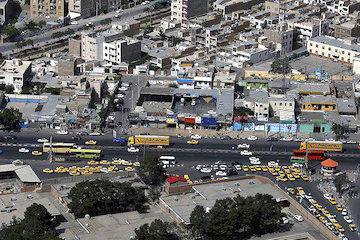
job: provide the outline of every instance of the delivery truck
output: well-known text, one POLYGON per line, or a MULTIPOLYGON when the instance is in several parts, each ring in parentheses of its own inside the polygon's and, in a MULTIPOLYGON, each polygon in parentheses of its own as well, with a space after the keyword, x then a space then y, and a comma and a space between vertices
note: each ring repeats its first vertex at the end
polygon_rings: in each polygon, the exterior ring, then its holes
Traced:
POLYGON ((308 141, 306 142, 301 142, 300 149, 303 150, 319 150, 327 152, 342 152, 343 148, 343 144, 342 142, 334 141, 308 141))
POLYGON ((130 136, 128 139, 128 146, 169 146, 170 144, 170 137, 168 136, 164 136, 146 135, 133 135, 135 136, 130 136))

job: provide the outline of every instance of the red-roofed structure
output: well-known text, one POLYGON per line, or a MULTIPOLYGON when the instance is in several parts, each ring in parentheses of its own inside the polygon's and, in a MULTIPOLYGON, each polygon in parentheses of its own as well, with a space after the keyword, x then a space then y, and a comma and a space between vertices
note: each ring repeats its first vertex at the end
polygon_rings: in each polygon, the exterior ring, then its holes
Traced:
POLYGON ((321 166, 323 167, 330 168, 336 168, 338 166, 338 162, 335 161, 329 158, 321 162, 321 166))
POLYGON ((166 193, 170 195, 173 194, 179 194, 190 191, 191 189, 191 185, 189 185, 186 179, 182 176, 177 176, 177 175, 175 176, 171 176, 167 178, 165 183, 165 187, 164 189, 166 193))
POLYGON ((187 181, 184 177, 180 176, 171 176, 166 179, 166 180, 169 184, 173 184, 179 182, 187 182, 187 181))

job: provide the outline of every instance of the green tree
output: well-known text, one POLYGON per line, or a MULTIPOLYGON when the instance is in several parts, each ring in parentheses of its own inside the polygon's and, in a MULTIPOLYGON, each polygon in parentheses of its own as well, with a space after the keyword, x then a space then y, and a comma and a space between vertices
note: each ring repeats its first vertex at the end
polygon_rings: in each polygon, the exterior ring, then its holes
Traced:
POLYGON ((203 207, 197 206, 191 214, 190 219, 192 226, 192 231, 206 239, 217 239, 221 240, 249 238, 254 235, 260 235, 277 231, 279 229, 281 220, 283 216, 281 211, 281 207, 272 196, 265 194, 258 194, 245 198, 239 195, 233 199, 229 198, 217 200, 212 208, 207 213, 203 207))
POLYGON ((199 235, 204 235, 204 234, 206 231, 206 227, 207 223, 206 214, 205 210, 203 206, 197 205, 192 212, 190 216, 190 222, 192 226, 192 231, 193 229, 194 234, 199 235))
POLYGON ((27 208, 24 214, 24 219, 20 220, 20 219, 13 218, 12 222, 8 226, 3 224, 0 230, 0 239, 13 240, 28 240, 32 239, 37 240, 60 240, 55 231, 55 228, 58 223, 54 220, 50 214, 43 205, 37 204, 33 204, 27 208))
POLYGON ((30 30, 35 30, 37 28, 37 24, 32 20, 31 20, 25 24, 26 28, 30 30))
POLYGON ((288 58, 285 58, 281 59, 277 59, 272 62, 271 67, 271 72, 281 74, 289 74, 291 71, 291 67, 288 58))
POLYGON ((96 180, 92 181, 86 181, 78 183, 70 190, 69 197, 71 201, 68 208, 73 212, 76 218, 83 217, 87 214, 94 216, 106 214, 123 212, 136 210, 142 212, 146 210, 145 204, 147 201, 143 191, 139 188, 133 187, 128 183, 111 182, 107 180, 96 180))
POLYGON ((165 172, 160 163, 158 158, 153 156, 146 156, 144 160, 138 169, 138 173, 142 180, 147 184, 153 186, 158 186, 165 180, 166 176, 165 177, 165 172))
POLYGON ((88 107, 92 109, 96 109, 96 103, 97 103, 99 98, 97 93, 96 92, 94 88, 92 88, 90 97, 90 101, 89 102, 88 107))
POLYGON ((22 113, 19 112, 19 110, 11 108, 5 108, 5 109, 0 111, 0 124, 3 125, 4 128, 8 130, 17 130, 20 128, 20 124, 22 117, 22 113))
POLYGON ((138 240, 169 240, 174 239, 177 237, 175 236, 169 232, 169 224, 158 219, 156 219, 149 225, 150 224, 145 224, 141 226, 137 229, 135 229, 135 235, 136 233, 135 239, 138 240))
POLYGON ((8 38, 12 40, 19 36, 20 34, 20 30, 16 28, 13 24, 10 24, 6 26, 3 32, 4 34, 8 36, 8 38))

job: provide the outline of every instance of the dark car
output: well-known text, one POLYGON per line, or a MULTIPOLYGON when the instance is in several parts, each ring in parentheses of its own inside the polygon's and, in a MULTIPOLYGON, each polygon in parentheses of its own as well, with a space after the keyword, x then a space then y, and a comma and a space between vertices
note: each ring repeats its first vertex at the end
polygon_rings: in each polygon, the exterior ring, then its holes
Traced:
POLYGON ((82 140, 81 139, 81 137, 79 136, 72 136, 72 139, 76 141, 82 140))
POLYGON ((114 138, 113 141, 114 143, 118 143, 122 145, 128 144, 126 143, 128 142, 126 138, 114 138))
POLYGON ((3 139, 8 140, 16 140, 16 136, 14 135, 8 135, 3 137, 5 138, 3 139))
POLYGON ((269 137, 268 136, 267 141, 279 141, 279 139, 275 137, 269 137))

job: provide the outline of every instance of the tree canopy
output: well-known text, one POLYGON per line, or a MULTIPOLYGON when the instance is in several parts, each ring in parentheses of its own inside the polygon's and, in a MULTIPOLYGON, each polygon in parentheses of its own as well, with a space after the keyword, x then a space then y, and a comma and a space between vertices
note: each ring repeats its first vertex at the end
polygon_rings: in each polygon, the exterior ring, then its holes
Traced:
POLYGON ((55 231, 57 223, 43 205, 34 203, 26 209, 24 216, 22 220, 14 218, 9 226, 3 225, 0 231, 0 239, 15 240, 34 240, 32 239, 41 240, 60 240, 55 231))
POLYGON ((146 156, 144 160, 138 169, 138 173, 141 179, 147 184, 153 186, 157 186, 161 184, 165 179, 166 178, 164 169, 162 167, 160 163, 158 158, 154 156, 146 156))
POLYGON ((19 112, 19 110, 11 108, 6 108, 0 111, 0 124, 3 125, 4 129, 11 130, 17 130, 20 128, 20 124, 22 117, 22 113, 19 112))
POLYGON ((169 224, 158 219, 155 219, 150 225, 148 224, 147 223, 141 226, 137 229, 135 229, 135 240, 166 240, 177 239, 176 235, 169 232, 169 224))
POLYGON ((207 239, 214 239, 223 240, 240 239, 250 237, 254 235, 260 235, 273 232, 279 229, 283 215, 281 212, 281 207, 272 196, 265 194, 258 194, 246 198, 239 196, 232 199, 228 198, 216 201, 215 205, 208 212, 201 206, 196 206, 191 214, 190 219, 192 226, 192 231, 198 236, 204 237, 207 239))
POLYGON ((282 58, 284 59, 277 59, 272 62, 271 67, 271 72, 281 74, 289 74, 291 71, 291 67, 288 59, 286 58, 282 58))
POLYGON ((131 211, 136 210, 142 212, 146 210, 145 204, 147 200, 142 190, 136 187, 132 187, 129 183, 111 182, 107 180, 95 180, 93 181, 84 181, 77 184, 70 190, 69 197, 71 202, 68 206, 70 210, 75 216, 77 218, 83 217, 87 214, 93 216, 131 211))

